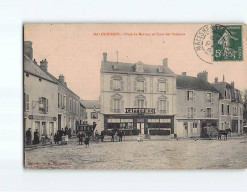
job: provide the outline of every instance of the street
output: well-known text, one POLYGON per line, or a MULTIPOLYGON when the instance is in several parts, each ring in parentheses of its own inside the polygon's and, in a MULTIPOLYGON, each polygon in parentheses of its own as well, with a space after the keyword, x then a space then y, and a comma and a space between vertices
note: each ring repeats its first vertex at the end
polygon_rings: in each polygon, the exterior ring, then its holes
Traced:
POLYGON ((25 164, 27 169, 109 169, 113 170, 114 169, 230 169, 247 168, 247 139, 243 137, 239 138, 230 138, 226 141, 222 140, 177 140, 155 141, 149 141, 139 142, 135 141, 113 142, 97 142, 99 143, 90 142, 89 148, 85 148, 85 145, 78 145, 77 140, 70 141, 68 145, 50 146, 41 147, 37 149, 26 149, 25 154, 25 164))

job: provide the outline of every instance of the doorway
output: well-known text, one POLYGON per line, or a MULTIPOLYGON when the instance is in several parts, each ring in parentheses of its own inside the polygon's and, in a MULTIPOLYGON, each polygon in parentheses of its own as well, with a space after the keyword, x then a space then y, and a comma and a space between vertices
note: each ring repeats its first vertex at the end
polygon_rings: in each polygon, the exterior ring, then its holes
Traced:
POLYGON ((137 125, 137 129, 140 130, 140 134, 144 134, 145 127, 144 129, 144 123, 142 122, 138 122, 137 125))
POLYGON ((62 115, 58 114, 58 130, 61 130, 61 116, 62 115))

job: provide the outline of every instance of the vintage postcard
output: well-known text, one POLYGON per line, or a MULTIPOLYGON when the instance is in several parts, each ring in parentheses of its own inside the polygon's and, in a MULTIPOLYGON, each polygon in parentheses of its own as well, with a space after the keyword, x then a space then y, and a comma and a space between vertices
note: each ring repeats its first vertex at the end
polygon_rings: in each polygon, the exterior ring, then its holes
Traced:
POLYGON ((23 61, 23 103, 24 167, 28 169, 95 169, 119 170, 182 169, 242 169, 247 168, 247 33, 246 24, 227 24, 24 24, 23 61))

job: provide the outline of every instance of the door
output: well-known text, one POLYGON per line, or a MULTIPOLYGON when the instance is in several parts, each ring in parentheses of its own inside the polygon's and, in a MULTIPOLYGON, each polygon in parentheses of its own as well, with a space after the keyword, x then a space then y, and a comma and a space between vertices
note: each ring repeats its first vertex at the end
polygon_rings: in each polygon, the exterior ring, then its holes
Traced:
POLYGON ((51 136, 51 134, 54 135, 54 124, 55 123, 51 122, 49 124, 49 136, 51 136))
POLYGON ((47 134, 46 129, 46 122, 42 122, 42 130, 41 135, 44 134, 44 136, 47 134))
POLYGON ((58 129, 61 130, 61 115, 58 115, 58 129))
MULTIPOLYGON (((35 131, 37 129, 39 134, 39 138, 41 134, 40 126, 40 122, 36 121, 35 122, 35 131)), ((33 135, 32 134, 32 136, 33 136, 33 135)))
POLYGON ((137 129, 140 130, 140 134, 144 134, 144 123, 137 123, 137 129))
POLYGON ((185 123, 184 126, 184 132, 185 138, 188 138, 188 123, 185 123))

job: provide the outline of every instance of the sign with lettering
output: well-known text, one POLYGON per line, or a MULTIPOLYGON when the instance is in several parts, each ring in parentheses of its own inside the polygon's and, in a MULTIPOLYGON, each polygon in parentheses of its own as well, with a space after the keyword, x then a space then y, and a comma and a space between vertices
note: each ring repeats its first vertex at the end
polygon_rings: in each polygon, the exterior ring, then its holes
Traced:
POLYGON ((29 115, 28 118, 32 120, 32 119, 37 120, 44 120, 51 121, 55 121, 58 119, 55 117, 43 116, 33 115, 29 115))
POLYGON ((155 108, 125 108, 125 113, 136 114, 155 114, 155 108))

